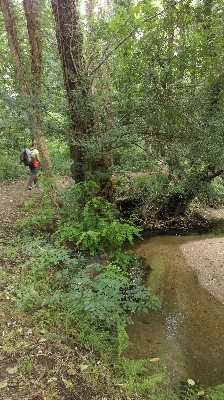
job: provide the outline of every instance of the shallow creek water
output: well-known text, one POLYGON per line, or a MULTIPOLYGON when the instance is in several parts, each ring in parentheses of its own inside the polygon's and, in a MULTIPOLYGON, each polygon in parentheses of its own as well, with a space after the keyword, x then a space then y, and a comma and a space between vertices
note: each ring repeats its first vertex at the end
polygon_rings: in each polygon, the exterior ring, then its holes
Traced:
POLYGON ((148 278, 148 284, 152 287, 154 292, 162 296, 162 308, 156 311, 152 310, 134 318, 134 324, 129 326, 127 330, 131 341, 134 345, 128 350, 128 355, 134 358, 148 358, 159 357, 161 366, 169 376, 174 387, 179 387, 180 381, 190 378, 200 383, 205 388, 219 384, 224 383, 224 305, 214 297, 212 293, 200 286, 196 272, 188 265, 183 255, 181 248, 183 244, 202 239, 214 237, 214 235, 205 235, 177 236, 159 236, 136 242, 134 246, 134 251, 143 257, 152 269, 148 278))

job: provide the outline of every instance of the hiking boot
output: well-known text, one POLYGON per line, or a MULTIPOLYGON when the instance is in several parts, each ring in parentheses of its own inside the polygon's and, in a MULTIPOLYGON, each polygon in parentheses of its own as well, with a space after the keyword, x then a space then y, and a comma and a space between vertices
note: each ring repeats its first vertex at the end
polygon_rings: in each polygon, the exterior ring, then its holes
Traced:
POLYGON ((32 187, 31 186, 27 186, 28 191, 29 190, 32 190, 32 187))

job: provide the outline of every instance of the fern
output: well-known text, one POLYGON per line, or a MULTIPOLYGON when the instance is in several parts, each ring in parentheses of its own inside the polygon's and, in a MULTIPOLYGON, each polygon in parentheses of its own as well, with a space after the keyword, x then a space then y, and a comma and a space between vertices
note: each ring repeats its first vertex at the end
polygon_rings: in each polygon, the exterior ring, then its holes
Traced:
POLYGON ((141 393, 150 392, 150 389, 155 387, 158 383, 163 381, 165 377, 165 374, 161 373, 155 373, 157 374, 150 375, 144 378, 138 382, 138 392, 141 393))
POLYGON ((222 385, 217 385, 215 388, 211 389, 208 390, 208 394, 206 395, 206 399, 211 400, 223 400, 224 398, 224 384, 220 384, 222 385))
POLYGON ((122 382, 119 384, 125 392, 126 396, 130 396, 132 393, 147 394, 151 393, 151 389, 156 387, 159 382, 163 381, 165 376, 162 372, 158 372, 150 374, 149 369, 151 367, 151 363, 149 359, 145 359, 135 360, 124 357, 121 357, 115 365, 115 371, 117 375, 117 381, 118 379, 122 382))
POLYGON ((122 325, 118 325, 117 329, 118 339, 117 337, 118 345, 118 358, 120 358, 122 353, 124 352, 124 350, 128 348, 131 344, 130 340, 129 339, 128 335, 125 329, 122 325))

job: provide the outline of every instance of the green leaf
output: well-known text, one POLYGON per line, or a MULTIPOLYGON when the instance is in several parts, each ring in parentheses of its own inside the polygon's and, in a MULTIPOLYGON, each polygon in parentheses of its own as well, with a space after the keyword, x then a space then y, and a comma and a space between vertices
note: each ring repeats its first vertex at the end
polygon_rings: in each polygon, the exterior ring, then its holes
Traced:
POLYGON ((72 388, 73 387, 73 383, 70 381, 63 378, 62 379, 63 383, 65 384, 66 388, 72 388))
POLYGON ((78 367, 80 367, 81 372, 85 370, 90 366, 86 364, 82 364, 78 367))
POLYGON ((131 16, 133 16, 139 12, 142 5, 143 4, 139 3, 135 5, 129 7, 129 12, 131 16))
POLYGON ((191 379, 188 379, 187 381, 189 385, 194 386, 195 385, 195 381, 191 379))
POLYGON ((18 367, 16 366, 12 368, 7 368, 7 370, 5 370, 9 373, 7 374, 13 375, 11 374, 16 374, 18 371, 18 367))
POLYGON ((7 381, 1 381, 0 384, 0 389, 7 387, 8 384, 7 381))

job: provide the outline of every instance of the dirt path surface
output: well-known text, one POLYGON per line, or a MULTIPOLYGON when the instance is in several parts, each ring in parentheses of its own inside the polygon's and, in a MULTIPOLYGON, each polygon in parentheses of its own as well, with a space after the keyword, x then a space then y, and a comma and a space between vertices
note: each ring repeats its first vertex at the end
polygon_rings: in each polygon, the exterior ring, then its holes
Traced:
POLYGON ((17 219, 26 215, 22 208, 25 201, 31 198, 33 192, 41 189, 35 189, 32 191, 26 189, 26 181, 15 181, 17 182, 1 183, 0 186, 0 223, 4 223, 9 224, 13 222, 17 219))
MULTIPOLYGON (((31 311, 20 313, 14 303, 18 301, 14 283, 21 276, 21 267, 24 263, 23 249, 18 247, 19 233, 13 230, 13 223, 26 215, 23 205, 25 201, 31 199, 35 193, 42 193, 42 187, 31 190, 26 189, 27 180, 7 183, 0 183, 0 322, 0 400, 7 400, 122 400, 127 398, 119 394, 118 390, 113 388, 108 393, 103 373, 94 381, 88 369, 90 349, 83 348, 73 339, 75 345, 71 345, 64 333, 48 332, 34 319, 31 311)), ((63 187, 67 180, 59 182, 63 187)), ((98 360, 99 367, 102 367, 101 360, 98 360)), ((53 316, 49 315, 49 319, 53 316)))

